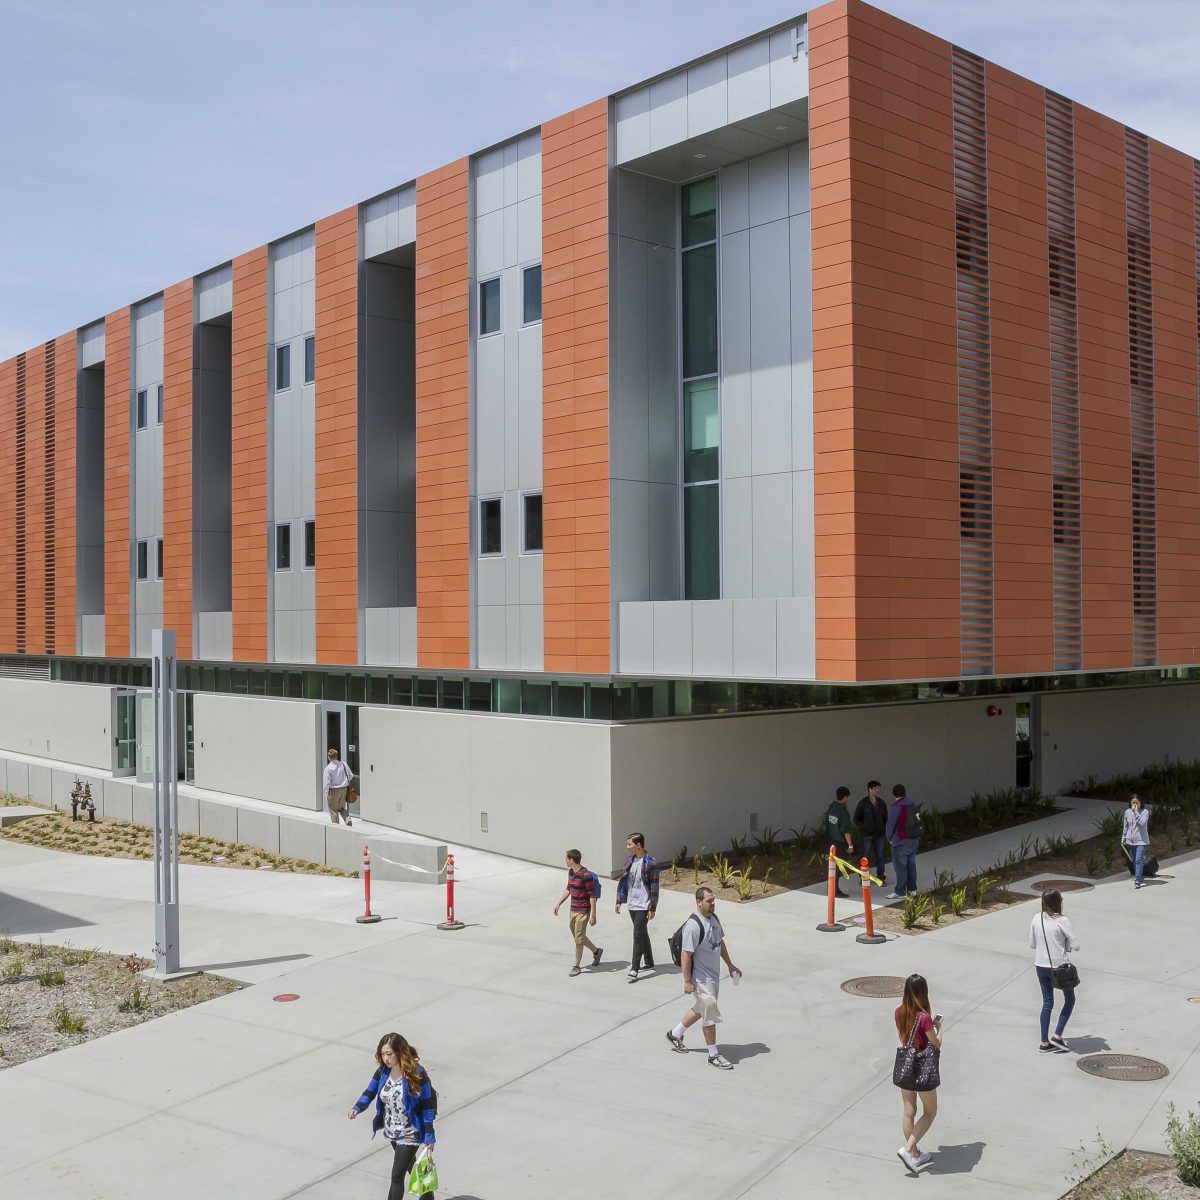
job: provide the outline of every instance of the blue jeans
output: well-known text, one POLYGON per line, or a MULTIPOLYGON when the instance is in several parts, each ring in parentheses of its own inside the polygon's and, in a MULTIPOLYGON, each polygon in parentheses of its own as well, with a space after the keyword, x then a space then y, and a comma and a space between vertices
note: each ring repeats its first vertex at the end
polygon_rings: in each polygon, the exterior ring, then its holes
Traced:
POLYGON ((885 852, 886 838, 884 834, 876 835, 861 834, 861 855, 869 860, 873 873, 882 880, 886 880, 885 865, 885 852))
MULTIPOLYGON (((1049 1042, 1049 1025, 1054 1003, 1054 991, 1051 980, 1051 969, 1038 965, 1036 971, 1042 993, 1043 1001, 1040 1017, 1041 1042, 1049 1042)), ((1061 1037, 1075 1005, 1075 990, 1072 988, 1063 992, 1064 1001, 1056 1027, 1056 1036, 1061 1037)))
POLYGON ((892 843, 893 865, 896 877, 895 892, 901 895, 917 893, 916 858, 918 842, 914 839, 907 839, 892 843))
POLYGON ((1139 884, 1143 882, 1144 862, 1146 847, 1145 845, 1141 844, 1129 847, 1133 857, 1135 873, 1135 881, 1139 884))

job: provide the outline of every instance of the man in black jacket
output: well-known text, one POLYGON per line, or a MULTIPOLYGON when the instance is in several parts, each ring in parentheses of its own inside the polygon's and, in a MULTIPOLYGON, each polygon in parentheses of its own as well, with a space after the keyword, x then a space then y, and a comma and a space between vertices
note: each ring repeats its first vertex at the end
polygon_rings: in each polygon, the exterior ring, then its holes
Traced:
POLYGON ((859 801, 853 819, 855 828, 860 832, 861 853, 871 862, 873 874, 885 882, 885 863, 886 827, 888 815, 887 804, 879 796, 881 785, 876 779, 868 782, 868 794, 859 801))

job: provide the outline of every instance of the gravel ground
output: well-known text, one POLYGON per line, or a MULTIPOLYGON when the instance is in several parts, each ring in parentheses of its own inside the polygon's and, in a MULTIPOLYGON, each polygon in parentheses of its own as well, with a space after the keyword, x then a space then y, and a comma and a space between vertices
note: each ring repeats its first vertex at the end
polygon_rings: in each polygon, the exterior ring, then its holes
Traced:
POLYGON ((100 953, 76 947, 19 942, 4 936, 0 941, 0 1070, 236 990, 235 983, 207 975, 153 983, 137 978, 137 972, 151 964, 148 960, 100 953))

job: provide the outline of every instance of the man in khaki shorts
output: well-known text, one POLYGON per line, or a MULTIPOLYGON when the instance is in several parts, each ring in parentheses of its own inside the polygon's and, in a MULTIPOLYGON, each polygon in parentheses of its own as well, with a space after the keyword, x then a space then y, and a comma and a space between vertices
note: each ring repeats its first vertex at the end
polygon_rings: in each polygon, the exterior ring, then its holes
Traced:
POLYGON ((346 764, 339 757, 338 751, 334 748, 330 748, 327 753, 327 764, 323 772, 323 792, 331 823, 338 825, 339 815, 348 827, 352 824, 348 808, 348 792, 353 776, 346 764))
POLYGON ((715 914, 715 894, 709 886, 696 889, 697 912, 683 925, 681 963, 685 993, 692 996, 692 1006, 675 1028, 665 1034, 674 1051, 688 1053, 684 1042, 685 1031, 698 1020, 702 1021, 702 1033, 707 1046, 709 1064, 721 1070, 733 1070, 733 1064, 721 1054, 716 1041, 716 1026, 722 1019, 718 1004, 721 960, 727 964, 731 978, 740 979, 742 973, 731 961, 721 925, 715 914))
POLYGON ((570 897, 569 923, 574 945, 574 965, 569 972, 569 977, 577 977, 581 972, 582 955, 585 948, 592 952, 592 966, 598 966, 604 950, 594 945, 588 936, 588 927, 596 925, 596 888, 592 872, 581 865, 581 852, 577 849, 569 849, 566 853, 567 885, 553 911, 556 917, 563 902, 570 897))

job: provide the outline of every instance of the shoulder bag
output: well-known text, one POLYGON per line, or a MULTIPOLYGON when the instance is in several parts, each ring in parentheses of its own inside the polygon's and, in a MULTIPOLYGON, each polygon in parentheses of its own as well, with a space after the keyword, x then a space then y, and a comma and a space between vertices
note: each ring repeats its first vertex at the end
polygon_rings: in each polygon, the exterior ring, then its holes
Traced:
POLYGON ((915 1039, 920 1019, 918 1014, 905 1045, 897 1048, 893 1076, 893 1084, 901 1089, 919 1092, 935 1091, 940 1085, 940 1049, 927 1040, 925 1048, 918 1051, 915 1047, 915 1039))
POLYGON ((1068 958, 1064 958, 1064 962, 1058 966, 1054 965, 1046 932, 1044 916, 1044 911, 1041 915, 1043 935, 1047 950, 1047 955, 1050 965, 1052 987, 1061 990, 1072 990, 1079 985, 1079 976, 1077 968, 1068 958))

